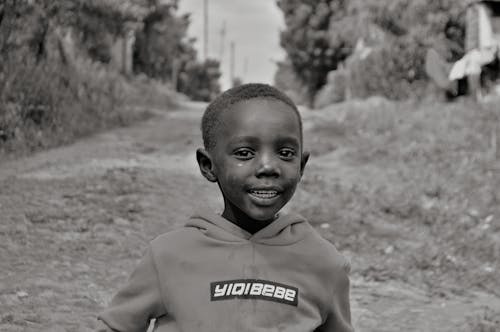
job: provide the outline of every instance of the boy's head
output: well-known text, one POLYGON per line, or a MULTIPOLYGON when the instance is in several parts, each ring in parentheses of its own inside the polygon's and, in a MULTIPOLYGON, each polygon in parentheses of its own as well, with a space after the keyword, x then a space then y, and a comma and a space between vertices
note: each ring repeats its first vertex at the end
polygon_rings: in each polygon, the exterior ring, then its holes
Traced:
POLYGON ((202 119, 202 132, 205 149, 198 149, 197 157, 201 172, 209 181, 217 182, 224 197, 225 208, 223 213, 224 217, 234 222, 262 222, 266 224, 273 220, 280 209, 290 200, 301 177, 309 154, 303 152, 302 131, 302 123, 300 115, 294 103, 285 95, 271 86, 263 84, 246 84, 228 90, 215 99, 207 108, 202 119))
POLYGON ((299 122, 301 134, 301 142, 302 140, 302 121, 297 108, 293 101, 287 96, 276 88, 266 84, 251 83, 235 87, 227 90, 210 103, 204 113, 202 119, 201 128, 204 146, 206 150, 210 150, 215 146, 216 140, 215 138, 218 126, 222 118, 221 114, 231 109, 231 106, 240 102, 256 98, 270 98, 281 101, 289 106, 296 114, 299 122))

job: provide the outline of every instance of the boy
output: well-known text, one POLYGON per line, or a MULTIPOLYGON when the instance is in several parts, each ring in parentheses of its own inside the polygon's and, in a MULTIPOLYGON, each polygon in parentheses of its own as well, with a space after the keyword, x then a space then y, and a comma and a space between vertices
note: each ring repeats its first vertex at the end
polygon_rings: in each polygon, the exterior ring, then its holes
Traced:
POLYGON ((226 91, 209 105, 202 118, 202 129, 204 148, 197 149, 197 159, 201 172, 206 179, 218 184, 224 199, 224 210, 222 215, 204 212, 191 218, 184 228, 161 235, 151 242, 146 255, 130 278, 128 285, 117 294, 109 307, 99 317, 111 331, 146 331, 150 319, 157 318, 155 331, 211 332, 284 331, 310 332, 315 331, 343 332, 352 330, 350 319, 348 264, 330 243, 320 237, 301 216, 279 214, 280 209, 290 200, 303 173, 309 154, 303 151, 302 124, 297 108, 289 98, 270 86, 262 84, 247 84, 226 91))

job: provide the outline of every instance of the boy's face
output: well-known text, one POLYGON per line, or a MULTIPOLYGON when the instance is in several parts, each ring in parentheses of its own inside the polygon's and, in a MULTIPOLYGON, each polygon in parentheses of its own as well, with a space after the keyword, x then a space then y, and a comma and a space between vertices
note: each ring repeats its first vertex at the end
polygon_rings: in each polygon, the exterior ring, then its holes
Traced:
POLYGON ((211 170, 213 178, 208 180, 217 182, 224 197, 225 208, 223 213, 224 217, 237 223, 243 221, 252 221, 269 222, 273 220, 278 212, 291 198, 301 177, 308 155, 302 153, 301 131, 297 114, 287 105, 280 101, 272 99, 255 98, 235 104, 232 109, 222 113, 215 139, 216 143, 215 147, 206 154, 211 161, 211 170))

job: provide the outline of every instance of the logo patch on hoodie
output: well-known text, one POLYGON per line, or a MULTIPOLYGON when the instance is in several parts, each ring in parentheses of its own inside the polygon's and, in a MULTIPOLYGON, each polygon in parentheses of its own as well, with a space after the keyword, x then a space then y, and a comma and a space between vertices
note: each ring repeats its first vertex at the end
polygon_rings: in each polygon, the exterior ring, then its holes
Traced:
POLYGON ((294 306, 298 306, 298 288, 291 286, 266 280, 252 279, 240 279, 238 280, 233 280, 212 282, 210 285, 211 295, 211 301, 229 300, 237 298, 240 299, 258 299, 282 303, 294 306))

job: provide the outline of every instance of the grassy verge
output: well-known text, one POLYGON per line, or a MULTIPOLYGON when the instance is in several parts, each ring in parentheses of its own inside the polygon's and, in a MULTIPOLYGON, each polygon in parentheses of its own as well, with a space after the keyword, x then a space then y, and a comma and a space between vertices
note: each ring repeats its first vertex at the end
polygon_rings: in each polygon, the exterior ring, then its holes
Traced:
POLYGON ((61 63, 45 61, 35 64, 16 62, 4 63, 0 70, 0 158, 5 159, 29 153, 41 149, 69 143, 80 137, 112 127, 123 126, 148 117, 147 107, 152 106, 166 108, 174 103, 175 96, 163 85, 143 79, 128 80, 119 74, 91 62, 78 64, 78 69, 61 63))
POLYGON ((419 285, 427 285, 429 290, 438 293, 459 293, 466 289, 479 288, 498 293, 500 283, 497 277, 500 266, 500 159, 497 149, 499 110, 495 103, 479 105, 465 101, 449 104, 428 104, 394 103, 384 100, 372 99, 365 102, 350 102, 330 107, 308 116, 307 144, 312 152, 311 166, 318 160, 304 179, 304 190, 315 199, 300 211, 318 225, 331 224, 331 240, 353 257, 354 272, 371 279, 382 280, 390 278, 398 279, 419 285))

